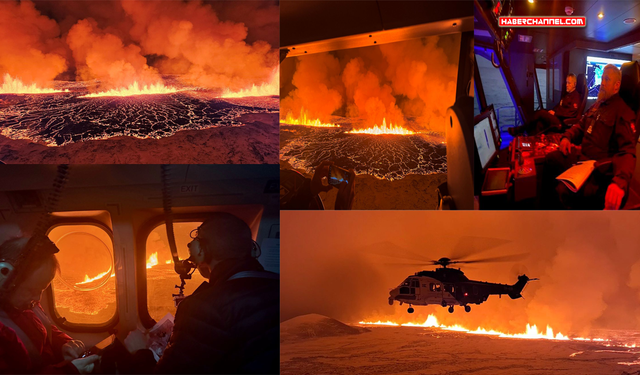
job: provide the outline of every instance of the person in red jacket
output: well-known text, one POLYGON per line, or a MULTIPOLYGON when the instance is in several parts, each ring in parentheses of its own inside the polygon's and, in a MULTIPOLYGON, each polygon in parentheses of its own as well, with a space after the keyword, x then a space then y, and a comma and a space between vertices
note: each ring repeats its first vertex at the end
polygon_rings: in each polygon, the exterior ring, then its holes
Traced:
MULTIPOLYGON (((95 355, 79 358, 85 350, 82 341, 74 340, 52 324, 39 303, 41 295, 51 282, 59 266, 54 254, 58 251, 57 247, 45 237, 38 253, 29 257, 19 265, 21 277, 14 280, 15 284, 8 286, 3 284, 2 297, 0 304, 0 373, 90 373, 99 357, 95 355)), ((16 238, 7 241, 0 245, 0 280, 16 270, 10 270, 26 246, 29 238, 16 238)))

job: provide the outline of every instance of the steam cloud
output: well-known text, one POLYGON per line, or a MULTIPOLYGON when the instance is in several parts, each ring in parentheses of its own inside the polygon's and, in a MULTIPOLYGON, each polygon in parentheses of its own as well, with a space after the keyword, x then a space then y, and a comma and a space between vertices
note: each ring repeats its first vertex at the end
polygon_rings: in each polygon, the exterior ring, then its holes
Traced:
POLYGON ((394 320, 400 322, 424 322, 431 313, 443 324, 460 324, 473 330, 480 326, 514 333, 523 331, 527 323, 535 324, 543 331, 548 324, 557 332, 587 337, 594 329, 640 329, 640 254, 636 251, 640 235, 635 229, 635 221, 624 215, 605 215, 601 213, 569 212, 538 212, 518 213, 498 212, 478 214, 460 212, 442 216, 427 212, 384 212, 344 217, 329 215, 321 218, 301 212, 286 212, 282 216, 283 238, 281 301, 283 320, 307 313, 318 313, 349 323, 365 320, 394 320), (529 257, 517 262, 460 265, 466 276, 473 280, 513 284, 521 273, 541 279, 529 283, 523 293, 524 299, 511 300, 508 296, 491 296, 482 305, 473 305, 470 314, 457 305, 453 315, 440 306, 418 306, 410 316, 406 311, 408 306, 387 305, 388 292, 417 271, 432 269, 436 266, 411 261, 409 252, 421 254, 429 259, 451 256, 459 237, 464 235, 505 239, 511 241, 467 259, 471 259, 527 252, 529 257))
POLYGON ((208 88, 238 90, 269 82, 278 63, 277 46, 269 43, 277 43, 278 8, 275 2, 253 2, 249 4, 209 4, 201 1, 177 2, 124 1, 118 2, 45 2, 35 4, 29 1, 15 2, 0 2, 0 37, 3 41, 0 57, 0 77, 7 73, 28 83, 36 83, 43 86, 55 78, 75 78, 79 80, 100 80, 106 86, 127 86, 136 81, 140 84, 151 84, 161 81, 161 74, 180 74, 184 83, 208 88))
POLYGON ((444 131, 446 109, 455 102, 460 35, 438 36, 377 46, 297 57, 293 72, 282 72, 283 82, 281 113, 282 119, 290 114, 295 118, 299 117, 303 108, 309 117, 328 122, 332 114, 354 118, 368 126, 381 125, 383 120, 401 126, 408 117, 414 118, 421 130, 444 131))

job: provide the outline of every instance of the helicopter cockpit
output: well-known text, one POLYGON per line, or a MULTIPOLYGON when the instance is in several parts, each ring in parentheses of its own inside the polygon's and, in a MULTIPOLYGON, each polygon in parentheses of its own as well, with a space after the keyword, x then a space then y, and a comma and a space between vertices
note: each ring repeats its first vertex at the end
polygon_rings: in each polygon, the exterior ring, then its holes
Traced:
MULTIPOLYGON (((474 0, 475 25, 474 30, 475 73, 474 130, 476 146, 474 195, 477 209, 529 209, 552 208, 545 184, 545 158, 554 151, 561 151, 560 144, 567 131, 578 124, 597 100, 605 66, 615 66, 621 73, 619 96, 635 115, 633 121, 640 119, 638 89, 640 82, 640 26, 638 10, 634 2, 589 1, 585 2, 549 1, 474 0), (534 21, 546 18, 580 20, 584 25, 510 26, 500 25, 500 19, 528 17, 534 21)), ((636 162, 623 202, 617 209, 640 209, 640 168, 636 162)), ((639 149, 635 123, 629 121, 636 153, 639 149)), ((579 208, 567 204, 562 200, 562 208, 579 208)))

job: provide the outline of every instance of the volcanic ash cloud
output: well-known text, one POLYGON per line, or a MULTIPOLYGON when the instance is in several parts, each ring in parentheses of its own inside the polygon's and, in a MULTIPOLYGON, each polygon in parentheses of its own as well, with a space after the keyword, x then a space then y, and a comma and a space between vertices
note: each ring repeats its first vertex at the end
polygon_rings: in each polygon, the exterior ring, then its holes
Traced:
POLYGON ((247 27, 242 23, 220 20, 212 8, 199 2, 143 2, 123 1, 122 6, 134 22, 131 32, 132 38, 139 43, 145 55, 157 55, 161 57, 157 65, 162 73, 184 74, 183 80, 194 85, 223 89, 238 90, 269 82, 278 63, 278 53, 266 42, 258 40, 249 45, 245 40, 248 34, 247 27))
POLYGON ((18 79, 27 84, 35 84, 43 86, 67 69, 67 62, 64 56, 66 47, 60 37, 60 30, 56 22, 40 14, 32 2, 25 1, 20 3, 1 1, 0 6, 0 71, 0 78, 7 74, 18 79))
POLYGON ((73 53, 76 64, 78 78, 82 80, 89 80, 96 79, 103 82, 107 82, 109 86, 118 87, 126 87, 136 82, 141 85, 150 85, 161 80, 158 71, 147 64, 147 60, 141 53, 141 48, 132 44, 126 46, 118 36, 102 31, 93 19, 85 19, 79 21, 71 28, 67 36, 67 42, 73 53))
POLYGON ((296 118, 303 107, 308 113, 308 117, 326 120, 334 114, 364 121, 366 126, 381 125, 383 120, 401 126, 407 118, 412 118, 420 130, 445 132, 446 110, 455 102, 460 40, 459 35, 429 37, 384 45, 298 57, 291 81, 293 88, 281 102, 281 114, 284 119, 290 112, 296 118))

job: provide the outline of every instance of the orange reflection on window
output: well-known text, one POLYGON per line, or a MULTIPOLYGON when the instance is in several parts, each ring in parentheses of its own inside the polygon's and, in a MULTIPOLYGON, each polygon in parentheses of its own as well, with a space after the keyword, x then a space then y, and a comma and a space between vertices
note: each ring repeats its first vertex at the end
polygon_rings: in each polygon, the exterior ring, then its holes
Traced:
MULTIPOLYGON (((172 295, 180 292, 174 285, 180 285, 179 275, 175 272, 166 232, 166 224, 161 224, 152 231, 147 238, 146 247, 147 298, 147 305, 150 316, 157 321, 168 313, 175 315, 176 309, 172 295)), ((187 259, 189 255, 187 244, 191 241, 190 232, 199 226, 202 222, 184 222, 173 224, 178 255, 181 260, 187 259)), ((206 281, 196 269, 190 280, 186 280, 185 295, 191 295, 202 282, 206 281)))
POLYGON ((107 232, 98 226, 90 225, 60 225, 50 231, 49 237, 61 251, 56 256, 60 264, 60 273, 56 275, 52 283, 55 305, 58 314, 71 323, 90 324, 105 324, 116 314, 116 288, 112 241, 107 232))

